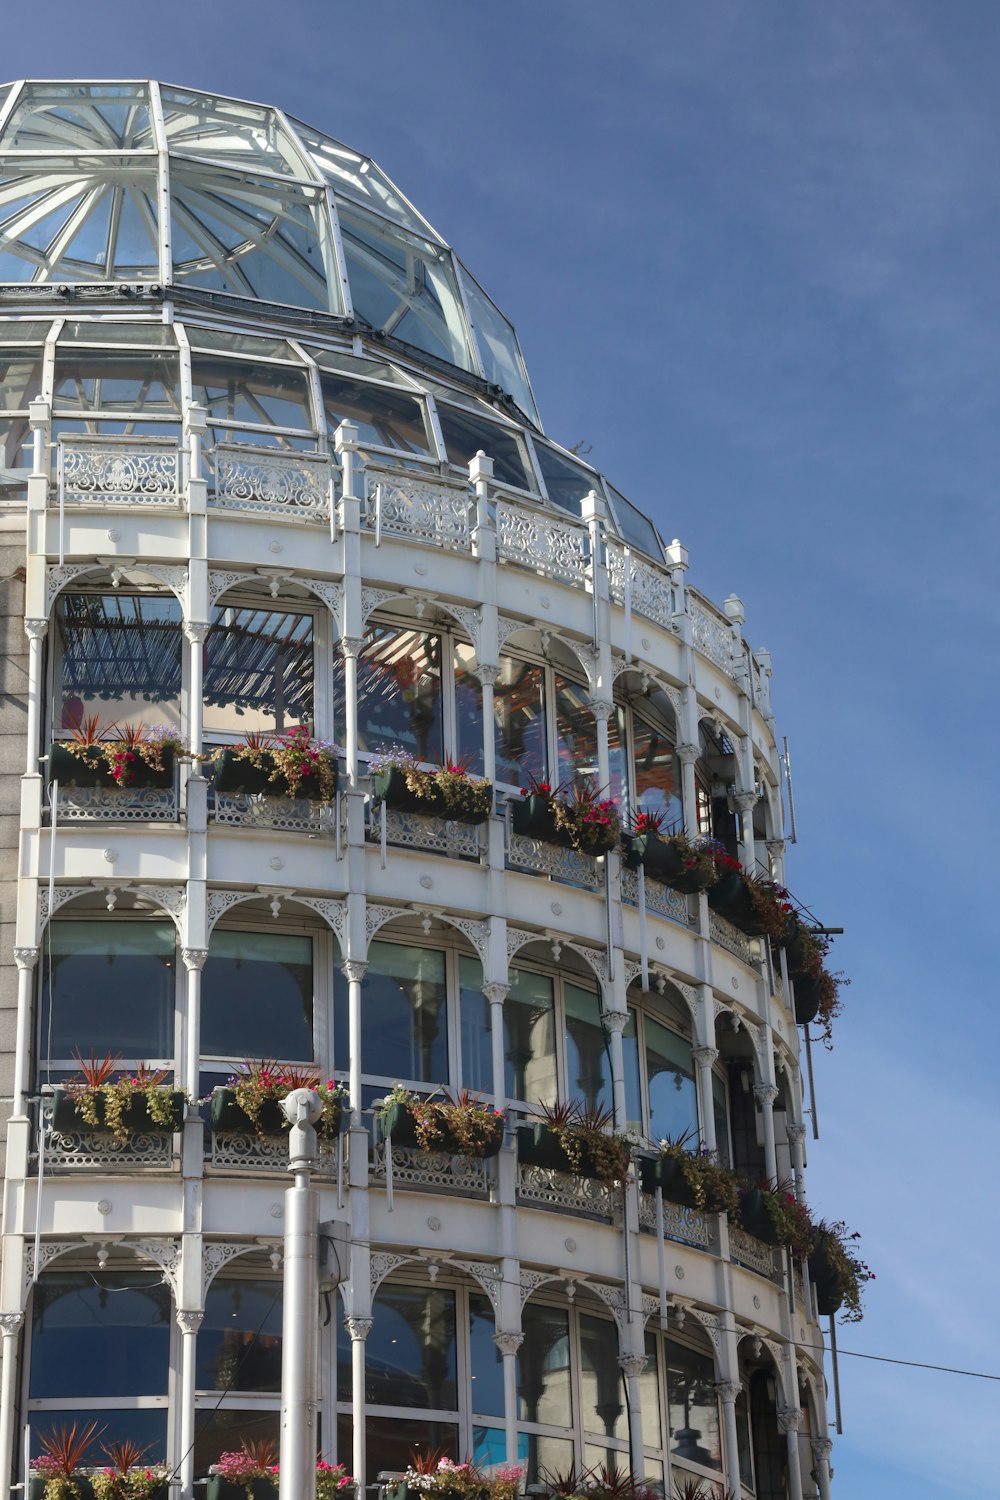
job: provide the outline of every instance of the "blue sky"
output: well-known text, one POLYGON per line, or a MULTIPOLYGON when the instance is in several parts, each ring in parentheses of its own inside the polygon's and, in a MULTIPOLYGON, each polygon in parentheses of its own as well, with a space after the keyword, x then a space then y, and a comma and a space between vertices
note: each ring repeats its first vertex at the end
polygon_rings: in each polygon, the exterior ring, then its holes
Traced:
MULTIPOLYGON (((840 0, 831 5, 755 0, 513 0, 491 7, 464 0, 340 0, 87 7, 49 0, 27 40, 5 37, 5 76, 149 76, 272 102, 374 156, 454 246, 518 328, 547 431, 564 443, 588 442, 592 461, 691 552, 691 581, 714 597, 743 596, 750 642, 773 651, 775 707, 793 748, 800 841, 789 857, 789 883, 830 924, 845 927, 835 958, 852 979, 833 1054, 816 1057, 821 1140, 811 1148, 810 1194, 819 1211, 857 1226, 877 1276, 862 1326, 842 1331, 841 1348, 1000 1374, 990 1282, 1000 1225, 991 1143, 1000 1137, 993 1036, 996 779, 997 476, 1000 471, 1000 173, 1000 7, 991 0, 840 0)), ((845 1430, 832 1456, 841 1500, 947 1500, 996 1493, 1000 1384, 841 1358, 845 1430)))

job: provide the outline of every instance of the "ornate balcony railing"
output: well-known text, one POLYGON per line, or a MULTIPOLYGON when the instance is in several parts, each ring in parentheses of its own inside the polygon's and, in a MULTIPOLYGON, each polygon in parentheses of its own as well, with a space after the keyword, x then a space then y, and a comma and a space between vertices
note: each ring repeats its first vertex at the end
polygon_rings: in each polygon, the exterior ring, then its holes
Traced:
POLYGON ((60 822, 73 821, 145 822, 177 822, 179 815, 177 788, 142 788, 84 787, 60 789, 58 796, 58 818, 60 822))
POLYGON ((457 550, 471 551, 472 537, 470 514, 472 501, 467 487, 415 475, 368 469, 366 473, 365 522, 378 535, 392 534, 457 550))
POLYGON ((633 612, 668 629, 672 628, 676 602, 675 591, 668 576, 629 552, 620 545, 609 540, 606 550, 610 598, 616 603, 624 607, 627 599, 633 612))
POLYGON ((748 937, 726 919, 709 909, 709 933, 711 940, 731 953, 752 968, 755 962, 748 937))
POLYGON ((730 1223, 729 1231, 730 1256, 733 1262, 770 1280, 780 1282, 783 1278, 781 1259, 782 1252, 775 1247, 767 1244, 730 1223))
POLYGON ((732 677, 734 673, 733 650, 733 633, 727 621, 708 609, 690 589, 688 593, 692 623, 692 636, 694 647, 721 669, 727 676, 732 677))
MULTIPOLYGON (((714 1217, 675 1203, 664 1197, 662 1201, 663 1238, 711 1251, 716 1248, 717 1240, 714 1224, 714 1217)), ((658 1229, 655 1194, 640 1192, 638 1196, 638 1222, 641 1229, 656 1233, 658 1229)))
POLYGON ((221 825, 306 834, 311 836, 330 835, 336 833, 336 810, 334 806, 303 799, 284 797, 269 797, 244 793, 229 796, 215 792, 214 822, 221 825))
POLYGON ((598 863, 594 857, 574 850, 550 844, 542 840, 509 832, 507 842, 507 862, 511 868, 541 875, 594 891, 600 887, 601 879, 598 863))
POLYGON ((456 858, 479 859, 482 851, 482 831, 481 826, 391 808, 382 803, 374 806, 368 832, 368 839, 373 842, 440 853, 456 858))
MULTIPOLYGON (((646 910, 686 927, 691 924, 692 920, 686 896, 646 876, 644 884, 646 910)), ((639 907, 639 872, 623 868, 621 874, 622 901, 635 907, 639 907)))
MULTIPOLYGON (((453 1191, 467 1197, 484 1197, 489 1194, 491 1164, 485 1160, 440 1152, 425 1152, 420 1149, 392 1146, 391 1151, 392 1178, 393 1188, 427 1189, 453 1191)), ((374 1183, 388 1185, 387 1152, 385 1145, 380 1145, 373 1150, 371 1177, 374 1183)))
POLYGON ((612 1220, 622 1212, 622 1189, 579 1174, 572 1174, 533 1164, 517 1164, 517 1196, 520 1201, 573 1214, 612 1220))
POLYGON ((307 520, 323 521, 328 519, 332 502, 333 468, 329 456, 263 446, 219 443, 215 447, 215 491, 212 503, 215 507, 247 512, 297 516, 307 520))
POLYGON ((81 1130, 53 1131, 51 1100, 43 1100, 40 1107, 46 1128, 44 1148, 44 1172, 75 1171, 102 1171, 140 1168, 169 1169, 179 1162, 179 1154, 174 1150, 175 1136, 172 1132, 152 1129, 129 1134, 127 1140, 121 1141, 108 1131, 89 1131, 84 1123, 81 1130))
POLYGON ((499 560, 517 564, 532 571, 577 586, 583 585, 588 578, 589 536, 584 529, 561 520, 556 516, 531 510, 499 500, 496 505, 497 547, 499 560))
POLYGON ((180 456, 178 442, 174 438, 65 435, 59 438, 57 464, 60 501, 65 504, 134 504, 159 507, 176 507, 181 501, 180 456))

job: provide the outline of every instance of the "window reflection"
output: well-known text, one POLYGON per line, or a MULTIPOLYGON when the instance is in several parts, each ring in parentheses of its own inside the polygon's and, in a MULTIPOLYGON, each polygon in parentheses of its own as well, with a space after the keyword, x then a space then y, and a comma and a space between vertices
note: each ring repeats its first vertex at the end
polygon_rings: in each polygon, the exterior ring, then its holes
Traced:
POLYGON ((567 1092, 570 1098, 582 1100, 589 1110, 614 1108, 609 1042, 601 1018, 601 1004, 598 995, 567 982, 564 986, 567 1062, 567 1092))
POLYGON ((714 1385, 716 1379, 713 1364, 710 1358, 672 1343, 667 1350, 667 1378, 672 1457, 690 1464, 718 1470, 722 1468, 718 1397, 714 1385))
POLYGON ((367 1077, 438 1084, 448 1081, 445 957, 441 951, 377 940, 370 947, 368 969, 362 985, 362 1066, 367 1077))
MULTIPOLYGON (((557 1092, 553 982, 547 976, 511 967, 508 978, 509 988, 503 1007, 505 1074, 504 1087, 508 1098, 531 1103, 555 1103, 557 1092)), ((483 976, 479 960, 464 956, 460 960, 462 1075, 463 1085, 489 1095, 493 1092, 492 1055, 492 1010, 481 989, 483 976)))
POLYGON ((212 934, 202 979, 201 1052, 210 1058, 259 1057, 308 1062, 314 1058, 313 1019, 313 945, 310 937, 296 934, 218 929, 212 934))
POLYGON ((691 1044, 647 1015, 644 1019, 650 1121, 649 1134, 654 1139, 670 1138, 676 1140, 686 1135, 699 1136, 697 1101, 691 1044))
POLYGON ((580 1315, 580 1344, 582 1425, 586 1435, 625 1439, 629 1438, 623 1379, 618 1363, 618 1337, 614 1324, 605 1319, 580 1315))
POLYGON ((609 783, 607 787, 600 785, 597 740, 597 722, 590 707, 590 695, 587 687, 555 673, 555 685, 558 779, 565 787, 583 781, 598 789, 602 795, 620 799, 627 789, 623 748, 624 717, 621 708, 615 706, 608 720, 609 783))
MULTIPOLYGON (((358 741, 361 752, 374 752, 397 743, 425 762, 438 763, 444 755, 442 710, 441 637, 419 630, 382 625, 372 627, 358 660, 358 741)), ((344 682, 342 663, 335 677, 335 724, 340 734, 344 720, 344 682)))
POLYGON ((126 1060, 172 1063, 175 996, 175 929, 171 921, 55 920, 49 926, 43 947, 42 990, 39 1058, 43 1069, 47 1058, 67 1070, 77 1049, 86 1055, 120 1054, 126 1060))
MULTIPOLYGON (((34 1289, 32 1301, 32 1337, 29 1395, 30 1399, 167 1395, 170 1334, 170 1290, 157 1275, 118 1268, 104 1271, 88 1270, 42 1275, 34 1289)), ((33 1425, 49 1426, 48 1418, 34 1417, 33 1425)))
POLYGON ((536 488, 530 479, 521 439, 515 432, 476 414, 438 401, 438 416, 449 462, 467 473, 469 464, 480 450, 493 460, 495 482, 500 485, 508 485, 526 490, 536 488))
POLYGON ((205 1297, 204 1318, 197 1337, 196 1388, 207 1391, 246 1391, 279 1392, 281 1384, 282 1283, 220 1277, 212 1282, 205 1297))
POLYGON ((522 1421, 564 1427, 571 1426, 573 1419, 571 1396, 569 1318, 565 1309, 529 1302, 524 1307, 522 1318, 523 1341, 517 1353, 517 1380, 519 1416, 522 1421))
POLYGON ((240 605, 216 607, 204 651, 204 732, 235 736, 250 731, 282 733, 313 718, 313 620, 312 615, 240 605))
POLYGON ((321 381, 326 422, 331 438, 342 421, 348 421, 357 425, 359 443, 410 453, 432 456, 425 423, 423 403, 408 394, 344 376, 322 374, 321 381))
POLYGON ((182 619, 180 603, 173 597, 153 594, 137 595, 117 592, 60 594, 54 607, 53 733, 56 738, 79 727, 85 717, 97 714, 106 725, 124 722, 180 726, 182 619))
POLYGON ((674 746, 666 732, 633 713, 633 753, 634 795, 637 809, 659 814, 662 818, 661 834, 684 829, 683 806, 677 787, 679 779, 676 771, 674 746))
POLYGON ((542 780, 546 778, 548 756, 546 740, 545 679, 544 669, 511 656, 501 658, 499 676, 494 689, 495 745, 497 781, 518 787, 528 787, 532 778, 542 780))
POLYGON ((455 1291, 444 1288, 422 1288, 387 1283, 379 1289, 373 1303, 373 1325, 366 1344, 366 1400, 373 1405, 423 1408, 439 1411, 458 1410, 455 1291))
POLYGON ((456 741, 459 758, 466 762, 470 774, 483 775, 483 717, 482 684, 472 668, 477 655, 471 645, 458 642, 454 646, 454 670, 456 741))

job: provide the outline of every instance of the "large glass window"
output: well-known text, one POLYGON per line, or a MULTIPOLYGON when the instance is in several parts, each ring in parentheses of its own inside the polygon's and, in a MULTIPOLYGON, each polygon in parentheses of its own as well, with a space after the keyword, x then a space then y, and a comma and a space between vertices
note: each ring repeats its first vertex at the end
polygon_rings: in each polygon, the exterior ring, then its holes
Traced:
POLYGON ((484 735, 482 685, 474 669, 476 654, 473 647, 461 642, 455 642, 453 648, 455 709, 455 737, 458 756, 466 763, 471 774, 482 775, 484 760, 484 735))
POLYGON ((42 993, 39 1046, 43 1083, 52 1074, 74 1071, 74 1053, 119 1054, 128 1062, 148 1061, 172 1066, 175 999, 175 931, 172 921, 134 921, 110 918, 103 920, 55 920, 47 927, 42 944, 42 993))
POLYGON ((359 443, 429 457, 434 455, 428 438, 423 403, 401 389, 392 389, 348 376, 323 373, 321 379, 325 416, 331 439, 342 421, 349 421, 357 426, 359 443))
MULTIPOLYGON (((285 365, 261 362, 255 363, 194 352, 192 356, 193 399, 205 406, 214 442, 263 443, 294 447, 314 447, 314 428, 309 399, 308 383, 304 369, 285 365), (283 436, 273 430, 282 428, 283 436)), ((191 330, 193 340, 204 339, 204 335, 191 330)))
POLYGON ((567 1064, 567 1093, 570 1098, 583 1101, 588 1110, 613 1110, 613 1091, 609 1042, 601 1017, 601 1003, 597 994, 564 981, 567 1064))
POLYGON ((679 775, 672 741, 664 729, 655 726, 633 713, 633 794, 637 809, 660 815, 662 819, 661 832, 682 831, 684 823, 683 805, 679 790, 679 775))
MULTIPOLYGON (((440 636, 422 630, 386 625, 372 626, 358 661, 358 729, 360 751, 372 752, 398 744, 425 762, 438 763, 444 756, 442 692, 442 644, 440 636)), ((343 668, 335 673, 335 732, 341 734, 344 720, 343 668)))
POLYGON ((280 733, 312 720, 314 699, 313 618, 312 614, 262 608, 255 605, 231 604, 216 607, 204 650, 204 728, 207 736, 238 737, 249 731, 280 733))
MULTIPOLYGON (((366 1401, 372 1405, 419 1408, 435 1411, 458 1411, 455 1292, 448 1288, 426 1288, 392 1284, 382 1285, 373 1302, 373 1326, 366 1343, 366 1401)), ((339 1361, 340 1368, 350 1369, 349 1361, 339 1361)))
MULTIPOLYGON (((11 327, 4 327, 4 347, 0 348, 0 501, 23 500, 26 495, 26 482, 32 466, 32 436, 29 429, 27 417, 29 403, 41 393, 42 344, 33 345, 14 340, 11 327)), ((36 330, 44 337, 48 325, 24 324, 25 331, 36 330)))
POLYGON ((649 1107, 649 1133, 652 1139, 694 1137, 696 1143, 699 1132, 697 1101, 691 1044, 647 1015, 644 1019, 645 1049, 649 1107))
POLYGON ((201 1000, 201 1050, 203 1058, 271 1058, 308 1063, 314 1058, 313 1017, 314 998, 313 943, 310 936, 283 932, 217 929, 212 935, 202 977, 201 1000))
MULTIPOLYGON (((374 941, 369 949, 369 963, 362 990, 362 1066, 366 1077, 392 1084, 395 1080, 438 1085, 448 1081, 448 1051, 445 958, 443 951, 385 941, 374 941)), ((345 1003, 336 1007, 335 1057, 339 1067, 349 1054, 345 1003)))
POLYGON ((619 800, 627 789, 623 748, 623 712, 616 705, 608 718, 609 785, 600 786, 597 747, 597 722, 589 705, 590 695, 584 686, 555 673, 555 690, 557 746, 559 782, 567 786, 582 779, 603 794, 619 800))
POLYGON ((449 462, 467 474, 469 464, 480 450, 494 461, 494 477, 497 485, 507 485, 526 490, 534 489, 522 439, 516 431, 470 411, 439 401, 436 407, 449 462))
POLYGON ((206 1295, 204 1317, 197 1339, 196 1389, 205 1392, 280 1392, 282 1347, 282 1281, 239 1279, 219 1276, 211 1284, 206 1295))
MULTIPOLYGON (((53 436, 72 432, 135 435, 179 435, 180 429, 179 365, 176 352, 150 348, 117 348, 104 350, 88 347, 71 338, 58 341, 55 359, 53 401, 53 436)), ((146 330, 135 330, 136 344, 144 341, 146 330)), ((97 338, 96 332, 85 331, 90 337, 97 338)))
MULTIPOLYGON (((554 1104, 557 1094, 554 990, 551 978, 525 969, 509 969, 509 990, 503 1005, 504 1031, 505 1089, 508 1098, 524 1102, 554 1104)), ((462 1076, 464 1086, 492 1095, 492 1014, 489 1002, 482 992, 483 974, 478 958, 460 957, 462 1076)))
POLYGON ((601 482, 597 474, 584 468, 536 439, 535 447, 549 499, 555 504, 577 517, 581 515, 581 501, 592 489, 601 494, 601 482))
POLYGON ((474 332, 484 376, 489 381, 499 386, 512 397, 522 412, 533 422, 538 423, 538 416, 531 393, 524 364, 513 327, 465 268, 460 266, 462 282, 474 327, 474 332))
POLYGON ((516 787, 528 787, 531 779, 545 780, 548 762, 546 716, 545 673, 544 668, 511 656, 503 656, 500 663, 500 673, 494 688, 495 746, 497 781, 516 787))
POLYGON ((667 1346, 667 1380, 672 1460, 695 1469, 722 1470, 722 1461, 718 1395, 715 1388, 716 1377, 712 1359, 671 1341, 667 1346))
MULTIPOLYGON (((159 1274, 117 1268, 94 1271, 90 1269, 42 1274, 32 1293, 28 1419, 32 1433, 32 1455, 40 1453, 39 1437, 75 1420, 83 1427, 94 1421, 108 1429, 107 1439, 130 1438, 151 1448, 150 1461, 165 1462, 171 1313, 170 1294, 159 1274)), ((101 1460, 95 1440, 90 1462, 101 1460)))
POLYGON ((97 715, 106 728, 125 722, 179 727, 182 659, 182 610, 174 595, 107 593, 62 593, 56 600, 53 618, 52 737, 64 738, 88 718, 97 715))

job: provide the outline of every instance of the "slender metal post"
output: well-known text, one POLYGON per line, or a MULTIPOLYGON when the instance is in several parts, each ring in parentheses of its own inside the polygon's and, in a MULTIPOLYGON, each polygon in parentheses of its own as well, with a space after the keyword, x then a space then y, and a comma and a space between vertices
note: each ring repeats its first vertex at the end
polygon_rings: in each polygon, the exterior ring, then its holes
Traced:
MULTIPOLYGON (((19 1311, 0 1314, 0 1333, 2 1337, 2 1371, 0 1375, 0 1500, 9 1500, 11 1486, 10 1482, 13 1459, 14 1424, 18 1335, 23 1322, 23 1313, 19 1311)), ((27 1469, 25 1479, 27 1483, 27 1469)))
POLYGON ((179 1441, 181 1454, 179 1475, 183 1500, 189 1500, 193 1493, 194 1466, 196 1354, 198 1333, 204 1316, 203 1311, 179 1309, 175 1316, 181 1332, 181 1352, 179 1418, 179 1441))
POLYGON ((520 1332, 496 1332, 493 1336, 494 1342, 502 1356, 504 1396, 504 1417, 506 1460, 507 1464, 516 1464, 518 1460, 517 1419, 517 1383, 516 1356, 525 1336, 520 1332))
POLYGON ((42 647, 48 626, 47 620, 33 618, 24 620, 24 627, 29 639, 28 665, 26 737, 26 773, 30 775, 38 773, 38 764, 42 702, 42 647))
POLYGON ((315 1500, 317 1427, 316 1364, 318 1278, 319 1194, 311 1187, 311 1170, 316 1166, 317 1140, 315 1125, 322 1115, 322 1101, 313 1089, 294 1089, 281 1104, 291 1126, 289 1134, 289 1171, 294 1174, 294 1183, 285 1193, 284 1284, 282 1343, 282 1390, 280 1440, 279 1500, 315 1500))

